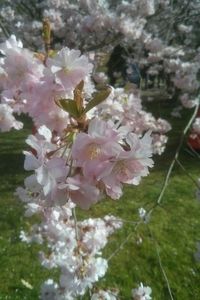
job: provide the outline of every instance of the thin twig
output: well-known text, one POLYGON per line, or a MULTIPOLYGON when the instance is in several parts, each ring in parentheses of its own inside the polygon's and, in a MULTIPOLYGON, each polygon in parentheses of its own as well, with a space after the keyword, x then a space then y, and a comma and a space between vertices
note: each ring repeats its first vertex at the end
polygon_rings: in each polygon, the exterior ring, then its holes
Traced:
POLYGON ((172 161, 168 170, 163 186, 160 194, 157 200, 157 204, 160 204, 161 201, 167 187, 171 173, 173 169, 175 163, 178 158, 180 151, 184 141, 185 136, 189 129, 192 123, 196 116, 199 106, 200 105, 197 105, 192 115, 181 136, 179 144, 175 153, 174 159, 172 161))
POLYGON ((181 168, 191 180, 199 190, 199 185, 198 184, 194 178, 192 176, 185 168, 182 164, 177 158, 176 161, 181 168))
POLYGON ((162 272, 167 285, 168 290, 171 300, 174 300, 170 286, 168 278, 166 273, 163 267, 162 262, 160 255, 158 244, 149 226, 148 227, 150 234, 151 237, 154 242, 156 250, 157 258, 158 256, 158 261, 160 268, 162 272))
POLYGON ((7 39, 8 37, 9 39, 10 34, 4 25, 1 19, 0 20, 0 27, 2 30, 2 31, 7 39))
MULTIPOLYGON (((109 256, 107 260, 109 261, 121 250, 122 250, 124 245, 128 242, 130 238, 133 234, 134 232, 132 231, 123 241, 115 251, 109 256)), ((143 221, 139 221, 136 225, 134 229, 134 231, 136 230, 138 226, 142 223, 144 223, 143 221)))
POLYGON ((185 148, 185 150, 184 148, 185 152, 189 153, 192 157, 196 158, 195 154, 196 156, 196 154, 193 153, 190 149, 185 148))
POLYGON ((128 241, 133 234, 133 232, 129 233, 129 234, 126 238, 114 252, 108 257, 107 261, 109 261, 121 250, 122 250, 123 247, 128 241))
POLYGON ((196 150, 189 144, 190 145, 188 145, 191 151, 196 155, 199 160, 200 158, 200 156, 196 150))
POLYGON ((155 241, 156 253, 158 257, 158 260, 160 267, 161 270, 165 279, 167 286, 168 290, 171 300, 174 300, 174 298, 173 298, 170 286, 169 281, 167 277, 166 273, 162 265, 162 263, 158 247, 157 243, 155 241))
POLYGON ((169 179, 176 161, 178 159, 180 151, 184 141, 185 136, 187 133, 189 129, 195 118, 199 108, 199 104, 198 106, 197 104, 192 115, 189 121, 183 131, 181 136, 180 141, 177 148, 173 159, 171 163, 165 178, 161 191, 157 200, 153 207, 151 208, 147 214, 147 216, 150 216, 153 211, 161 202, 164 195, 166 189, 168 185, 169 179))

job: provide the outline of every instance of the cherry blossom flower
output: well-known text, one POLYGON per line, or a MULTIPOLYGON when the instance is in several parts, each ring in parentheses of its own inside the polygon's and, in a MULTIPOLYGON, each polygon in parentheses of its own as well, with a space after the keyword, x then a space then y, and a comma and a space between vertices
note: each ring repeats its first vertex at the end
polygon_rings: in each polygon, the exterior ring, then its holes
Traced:
POLYGON ((122 149, 118 142, 120 139, 120 135, 114 127, 113 125, 97 119, 94 119, 90 122, 88 130, 88 134, 84 133, 79 133, 72 147, 72 156, 75 161, 76 165, 83 168, 83 172, 86 177, 93 179, 95 179, 100 176, 100 174, 108 163, 111 158, 116 156, 122 149))
POLYGON ((81 54, 79 50, 70 50, 69 48, 65 47, 56 54, 56 56, 47 60, 47 65, 55 76, 55 79, 56 83, 60 84, 67 90, 73 90, 80 81, 82 80, 91 73, 92 69, 92 63, 91 65, 86 57, 87 56, 80 56, 80 53, 81 54))
MULTIPOLYGON (((60 298, 62 296, 70 295, 70 297, 76 297, 79 295, 83 295, 88 287, 91 288, 94 282, 104 275, 108 267, 107 260, 101 257, 100 250, 106 245, 108 236, 115 230, 121 227, 121 223, 112 216, 108 216, 103 219, 90 219, 75 223, 69 212, 65 213, 65 209, 69 209, 69 203, 62 208, 49 208, 48 219, 37 230, 49 239, 49 248, 52 251, 50 256, 46 256, 42 252, 40 256, 43 266, 50 268, 61 267, 61 273, 59 283, 55 289, 60 298), (77 235, 75 229, 77 229, 77 235)), ((41 290, 44 291, 44 285, 41 290)), ((46 299, 44 294, 44 299, 46 299)))
POLYGON ((146 133, 142 139, 138 139, 138 136, 130 132, 126 139, 127 144, 131 149, 127 151, 122 150, 116 158, 109 165, 99 177, 105 185, 107 194, 114 199, 118 199, 122 194, 122 187, 121 183, 126 183, 136 185, 140 183, 141 177, 148 175, 148 167, 153 167, 153 160, 150 158, 152 154, 150 133, 146 133))
POLYGON ((150 297, 152 291, 150 287, 146 286, 148 287, 143 286, 143 285, 141 282, 140 285, 138 288, 132 290, 132 294, 133 300, 150 300, 152 299, 151 296, 150 297))
POLYGON ((93 294, 92 295, 91 300, 101 300, 99 299, 106 300, 117 300, 117 296, 116 293, 109 290, 99 290, 99 291, 93 294))
POLYGON ((79 175, 77 175, 73 177, 68 177, 66 181, 66 186, 71 200, 83 209, 89 209, 90 206, 100 200, 102 196, 98 188, 91 184, 83 177, 79 175))

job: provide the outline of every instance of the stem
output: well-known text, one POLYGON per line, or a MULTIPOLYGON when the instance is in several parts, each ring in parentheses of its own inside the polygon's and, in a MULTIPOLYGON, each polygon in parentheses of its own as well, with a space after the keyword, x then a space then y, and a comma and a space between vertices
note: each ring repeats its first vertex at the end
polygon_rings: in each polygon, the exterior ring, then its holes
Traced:
POLYGON ((2 30, 2 31, 4 34, 6 38, 9 38, 10 34, 4 25, 1 19, 1 16, 0 19, 0 27, 2 30))
POLYGON ((127 243, 130 237, 132 236, 133 232, 131 232, 126 238, 114 252, 109 256, 107 260, 110 261, 121 249, 122 251, 123 246, 127 243))
POLYGON ((171 300, 174 300, 170 286, 168 278, 162 264, 162 259, 161 261, 160 253, 157 241, 156 240, 152 233, 152 232, 149 226, 148 227, 150 234, 151 237, 155 244, 156 252, 158 258, 158 262, 161 270, 162 272, 167 285, 168 290, 170 297, 171 300))
POLYGON ((181 168, 191 180, 199 190, 199 185, 198 184, 194 178, 192 176, 185 168, 182 164, 177 158, 176 161, 181 168))
POLYGON ((169 281, 167 277, 166 273, 163 267, 159 251, 157 243, 155 241, 156 246, 155 244, 156 249, 156 253, 158 258, 158 263, 159 261, 160 268, 162 272, 167 285, 168 290, 171 300, 174 300, 174 298, 173 298, 170 286, 169 281))
MULTIPOLYGON (((107 260, 110 261, 119 251, 123 249, 123 247, 128 241, 133 234, 134 232, 131 232, 126 238, 113 253, 109 256, 107 260)), ((134 229, 134 231, 135 231, 140 224, 144 222, 143 221, 139 221, 136 225, 134 229)))
POLYGON ((175 153, 174 159, 172 161, 166 176, 165 181, 163 185, 163 187, 157 201, 157 204, 160 204, 161 201, 167 187, 169 180, 171 174, 175 163, 179 156, 180 151, 184 141, 185 136, 194 120, 196 116, 197 112, 199 108, 199 105, 197 105, 192 115, 181 136, 179 144, 175 153))
POLYGON ((189 121, 183 131, 177 148, 173 159, 171 163, 165 178, 161 191, 157 200, 153 207, 149 211, 147 214, 147 217, 150 216, 153 211, 161 202, 164 195, 166 189, 168 185, 170 177, 176 161, 178 160, 179 154, 184 141, 185 136, 187 133, 189 129, 195 118, 199 108, 199 103, 195 108, 193 113, 189 121))
POLYGON ((192 147, 189 143, 189 147, 193 154, 194 153, 197 157, 199 160, 200 158, 200 156, 197 151, 193 148, 192 147))

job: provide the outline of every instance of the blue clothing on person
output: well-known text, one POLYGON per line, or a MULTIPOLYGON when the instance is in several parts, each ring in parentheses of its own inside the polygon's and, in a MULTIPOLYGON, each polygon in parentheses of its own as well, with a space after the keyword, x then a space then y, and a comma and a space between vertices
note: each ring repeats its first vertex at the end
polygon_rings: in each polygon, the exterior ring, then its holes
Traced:
POLYGON ((137 63, 132 63, 128 65, 126 71, 126 80, 137 85, 138 87, 140 86, 140 82, 141 76, 139 67, 137 63))

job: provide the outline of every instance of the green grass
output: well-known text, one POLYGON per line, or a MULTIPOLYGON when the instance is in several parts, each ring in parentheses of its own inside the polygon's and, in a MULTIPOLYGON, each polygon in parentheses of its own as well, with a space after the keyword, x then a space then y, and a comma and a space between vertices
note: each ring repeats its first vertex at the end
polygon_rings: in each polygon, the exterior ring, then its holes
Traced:
MULTIPOLYGON (((154 300, 166 300, 170 299, 166 281, 160 267, 156 247, 159 251, 163 269, 166 274, 175 300, 200 300, 200 266, 194 259, 194 253, 196 249, 196 243, 200 238, 200 204, 195 198, 195 187, 186 174, 176 165, 170 178, 169 184, 160 206, 155 209, 148 224, 141 224, 136 231, 131 223, 125 223, 123 228, 111 237, 109 244, 104 251, 104 256, 108 257, 114 252, 130 233, 130 238, 126 243, 109 262, 109 270, 105 277, 99 282, 98 286, 120 289, 120 299, 130 299, 131 289, 136 287, 141 282, 152 287, 154 300), (142 239, 142 243, 137 242, 142 239)), ((1 193, 0 206, 1 215, 0 220, 0 300, 9 299, 13 300, 24 299, 33 300, 38 298, 39 289, 42 282, 53 275, 39 265, 38 255, 39 245, 27 245, 19 241, 19 233, 21 229, 28 229, 31 221, 23 216, 24 211, 23 206, 13 195, 16 187, 23 184, 23 180, 27 175, 23 169, 23 157, 22 150, 25 146, 24 140, 31 130, 31 124, 26 120, 26 125, 24 130, 17 132, 4 133, 0 135, 0 188, 1 193), (22 278, 33 286, 32 291, 22 284, 22 278)), ((86 212, 79 212, 79 218, 93 216, 98 217, 110 213, 125 220, 138 221, 137 211, 139 207, 149 208, 155 203, 160 193, 165 176, 178 144, 181 132, 192 112, 185 110, 182 119, 172 119, 169 114, 174 103, 158 101, 153 104, 147 102, 146 107, 153 110, 157 117, 164 116, 173 122, 173 131, 169 133, 170 138, 166 152, 155 160, 155 166, 148 177, 144 178, 138 187, 126 187, 124 195, 120 201, 105 200, 86 212)), ((184 144, 180 154, 180 160, 184 166, 192 175, 194 179, 198 179, 200 161, 188 153, 184 144)))

